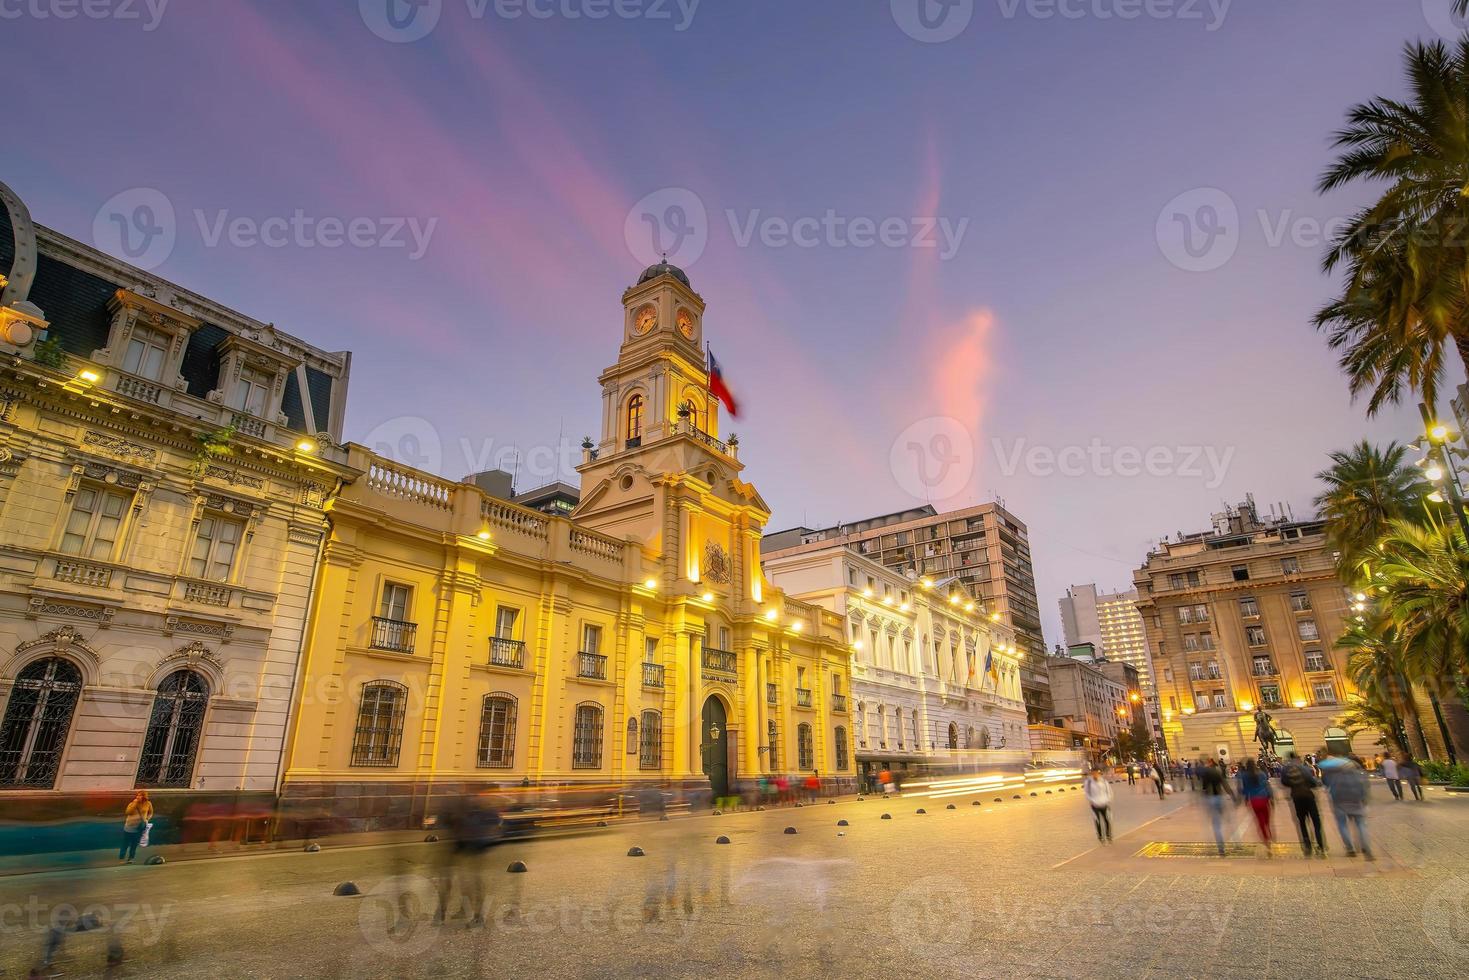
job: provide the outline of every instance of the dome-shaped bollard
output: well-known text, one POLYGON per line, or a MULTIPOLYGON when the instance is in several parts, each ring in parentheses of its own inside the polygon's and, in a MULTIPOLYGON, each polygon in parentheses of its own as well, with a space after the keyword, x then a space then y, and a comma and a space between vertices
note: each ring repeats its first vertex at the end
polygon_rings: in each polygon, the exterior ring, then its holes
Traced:
POLYGON ((915 812, 917 814, 926 814, 926 810, 922 808, 918 808, 915 812))
POLYGON ((155 855, 148 858, 145 862, 146 865, 156 866, 166 864, 166 859, 160 855, 155 855))
POLYGON ((838 820, 836 825, 840 827, 849 826, 849 822, 845 819, 838 820))
POLYGON ((641 847, 635 846, 631 846, 627 852, 627 857, 641 857, 646 855, 644 851, 641 847))
POLYGON ((438 842, 441 839, 435 834, 429 834, 424 838, 425 842, 430 843, 438 842))
POLYGON ((305 845, 303 850, 308 853, 316 853, 320 852, 321 848, 319 844, 313 842, 305 845))
POLYGON ((956 804, 951 803, 946 806, 946 810, 953 810, 957 809, 956 804))
POLYGON ((882 814, 880 819, 885 820, 892 820, 891 814, 887 813, 882 814))
POLYGON ((797 834, 796 828, 792 826, 788 826, 784 829, 783 833, 787 835, 793 835, 797 834))
POLYGON ((354 882, 348 881, 340 883, 336 886, 333 892, 333 896, 354 896, 362 894, 359 888, 354 882))
POLYGON ((528 871, 526 864, 522 861, 513 861, 507 868, 507 873, 524 873, 528 871))
POLYGON ((718 844, 726 845, 731 843, 730 838, 722 835, 716 838, 715 843, 718 844))

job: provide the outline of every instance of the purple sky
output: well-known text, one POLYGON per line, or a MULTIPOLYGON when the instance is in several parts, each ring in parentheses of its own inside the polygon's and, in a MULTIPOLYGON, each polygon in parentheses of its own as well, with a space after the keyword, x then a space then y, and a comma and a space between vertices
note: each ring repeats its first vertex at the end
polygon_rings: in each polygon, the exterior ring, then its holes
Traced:
POLYGON ((520 0, 427 0, 408 30, 439 22, 419 41, 389 42, 385 1, 169 3, 160 16, 60 19, 62 0, 0 4, 11 91, 4 175, 42 223, 116 253, 105 215, 159 191, 173 210, 173 248, 146 255, 156 272, 327 348, 354 351, 349 438, 411 449, 428 466, 455 478, 511 447, 521 451, 523 488, 552 479, 558 435, 572 448, 600 422, 596 374, 616 357, 620 299, 652 247, 640 215, 683 202, 689 236, 664 238, 710 306, 705 330, 747 411, 736 423, 749 476, 775 509, 772 527, 833 522, 913 505, 916 494, 951 507, 998 497, 1030 526, 1046 639, 1060 640, 1056 601, 1070 581, 1122 587, 1158 536, 1200 527, 1224 500, 1289 501, 1303 517, 1325 452, 1358 438, 1412 435, 1412 408, 1366 425, 1309 318, 1332 286, 1320 273, 1319 223, 1351 213, 1362 193, 1319 199, 1312 190, 1347 105, 1401 89, 1401 44, 1432 33, 1444 0, 1059 0, 972 0, 969 24, 950 40, 926 44, 906 34, 916 0, 705 0, 618 0, 641 17, 565 17, 614 9, 611 0, 535 0, 550 18, 500 16, 526 9, 520 0), (251 232, 300 212, 313 226, 279 245, 263 245, 251 232), (360 220, 360 245, 327 248, 315 220, 360 220), (866 243, 857 218, 882 223, 887 243, 866 243), (1182 250, 1183 219, 1196 220, 1196 256, 1182 250), (1118 475, 1127 468, 1148 451, 1155 475, 1118 475), (428 237, 419 256, 409 227, 428 237))

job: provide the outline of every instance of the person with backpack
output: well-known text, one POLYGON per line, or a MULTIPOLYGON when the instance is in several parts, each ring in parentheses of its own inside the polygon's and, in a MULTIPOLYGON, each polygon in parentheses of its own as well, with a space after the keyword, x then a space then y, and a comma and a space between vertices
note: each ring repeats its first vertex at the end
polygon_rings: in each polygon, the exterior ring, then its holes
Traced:
POLYGON ((1290 794, 1293 809, 1298 825, 1304 856, 1310 858, 1313 852, 1311 829, 1314 828, 1314 852, 1319 859, 1326 856, 1322 825, 1315 789, 1321 785, 1309 766, 1303 763, 1295 752, 1290 752, 1282 771, 1281 781, 1290 794))
POLYGON ((1328 750, 1328 756, 1320 761, 1319 766, 1332 806, 1333 813, 1348 857, 1355 857, 1359 850, 1367 861, 1375 860, 1367 837, 1366 824, 1366 811, 1368 791, 1368 778, 1362 766, 1348 757, 1339 749, 1328 750))

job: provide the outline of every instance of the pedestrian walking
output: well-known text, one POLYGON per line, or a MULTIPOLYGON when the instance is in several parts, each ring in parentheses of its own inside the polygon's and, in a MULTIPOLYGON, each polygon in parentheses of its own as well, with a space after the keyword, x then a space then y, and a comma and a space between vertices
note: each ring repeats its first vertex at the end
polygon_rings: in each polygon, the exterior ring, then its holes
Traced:
POLYGON ((1328 756, 1320 761, 1319 766, 1332 806, 1333 813, 1348 857, 1354 857, 1360 851, 1367 861, 1375 860, 1368 840, 1366 826, 1366 811, 1368 791, 1368 779, 1362 767, 1344 754, 1338 755, 1339 750, 1329 750, 1328 756))
POLYGON ((1298 825, 1304 857, 1311 857, 1313 850, 1311 831, 1314 830, 1314 852, 1318 858, 1325 858, 1326 852, 1316 791, 1320 783, 1309 766, 1302 762, 1295 752, 1290 752, 1280 779, 1290 794, 1293 809, 1298 825))
POLYGON ((1235 794, 1221 763, 1212 759, 1203 764, 1199 772, 1199 785, 1205 807, 1208 814, 1219 855, 1224 857, 1225 849, 1223 822, 1226 799, 1235 800, 1235 794))
POLYGON ((1136 768, 1133 763, 1129 762, 1126 767, 1126 773, 1129 786, 1134 786, 1136 782, 1136 768))
POLYGON ((1415 801, 1422 802, 1424 797, 1421 785, 1422 775, 1421 769, 1413 758, 1405 753, 1401 757, 1398 763, 1398 771, 1400 780, 1410 789, 1415 801))
POLYGON ((1112 840, 1112 831, 1110 817, 1110 808, 1112 800, 1112 793, 1110 786, 1103 777, 1100 770, 1094 769, 1089 771, 1083 785, 1085 797, 1093 812, 1094 822, 1099 842, 1109 844, 1112 840))
POLYGON ((1195 767, 1191 760, 1184 763, 1184 773, 1191 791, 1195 789, 1195 767))
POLYGON ((1162 800, 1165 798, 1167 776, 1163 767, 1160 765, 1153 768, 1153 780, 1159 799, 1162 800))
POLYGON ((1253 813, 1262 842, 1266 845, 1266 856, 1274 857, 1271 845, 1273 841, 1271 821, 1273 802, 1268 775, 1257 763, 1255 759, 1247 759, 1240 775, 1240 785, 1241 795, 1253 813))
POLYGON ((126 807, 123 825, 122 841, 119 852, 119 862, 133 864, 140 842, 149 828, 154 814, 154 808, 146 791, 140 789, 126 807))
POLYGON ((1379 766, 1390 791, 1395 801, 1403 801, 1403 793, 1398 763, 1391 754, 1387 754, 1382 760, 1379 766))

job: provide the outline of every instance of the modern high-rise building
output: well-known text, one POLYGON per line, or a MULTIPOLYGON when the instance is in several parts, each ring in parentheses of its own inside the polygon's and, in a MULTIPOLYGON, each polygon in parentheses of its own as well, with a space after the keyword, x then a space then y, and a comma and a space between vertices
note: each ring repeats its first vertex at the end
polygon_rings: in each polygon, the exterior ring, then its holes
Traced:
POLYGON ((1020 657, 1022 689, 1031 721, 1039 722, 1047 715, 1046 647, 1042 636, 1027 527, 997 502, 993 502, 941 514, 930 505, 819 529, 799 527, 767 535, 763 546, 770 551, 821 541, 839 542, 880 563, 903 573, 915 581, 954 578, 981 602, 989 614, 997 613, 1013 630, 1020 657))
POLYGON ((1090 642, 1096 647, 1098 654, 1108 660, 1129 663, 1137 672, 1145 695, 1152 695, 1154 687, 1153 671, 1143 620, 1136 607, 1137 593, 1135 589, 1111 593, 1099 592, 1095 583, 1071 586, 1059 603, 1066 646, 1090 642))
MULTIPOLYGON (((1263 709, 1277 733, 1277 754, 1292 750, 1305 754, 1329 747, 1347 747, 1353 739, 1341 719, 1354 688, 1346 671, 1346 655, 1333 644, 1343 631, 1348 600, 1320 519, 1261 518, 1251 497, 1213 517, 1211 528, 1162 542, 1134 574, 1138 601, 1153 656, 1168 748, 1173 757, 1222 756, 1236 760, 1257 754, 1257 712, 1263 709)), ((1373 745, 1376 733, 1360 732, 1354 738, 1362 748, 1373 745)))

